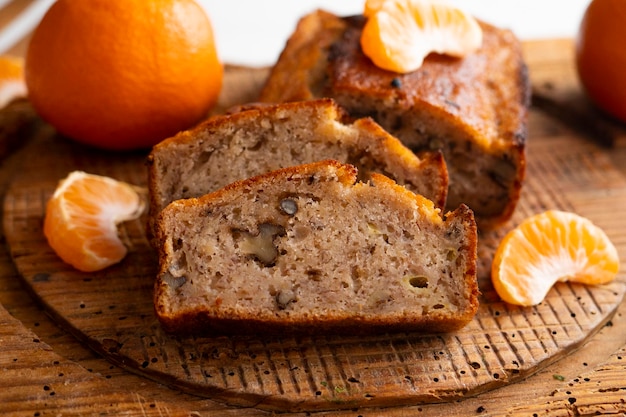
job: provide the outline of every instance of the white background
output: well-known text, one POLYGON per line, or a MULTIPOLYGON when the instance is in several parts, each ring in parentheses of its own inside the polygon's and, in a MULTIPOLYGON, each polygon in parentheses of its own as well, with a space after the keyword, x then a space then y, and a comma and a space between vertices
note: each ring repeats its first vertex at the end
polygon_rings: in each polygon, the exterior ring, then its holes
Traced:
MULTIPOLYGON (((270 65, 274 63, 300 17, 318 8, 322 8, 340 15, 361 14, 365 0, 197 0, 206 10, 212 22, 221 59, 226 63, 260 66, 270 65)), ((590 0, 449 0, 459 6, 463 7, 477 17, 495 25, 511 29, 523 40, 562 37, 575 37, 583 14, 590 0)), ((28 12, 15 18, 5 27, 0 28, 0 53, 5 52, 30 32, 54 0, 37 0, 29 4, 28 12)), ((0 17, 6 12, 3 8, 12 0, 0 0, 0 17)))
MULTIPOLYGON (((257 66, 271 65, 277 58, 299 17, 319 7, 342 15, 357 14, 362 11, 364 0, 198 0, 207 11, 212 22, 221 59, 227 63, 257 66)), ((464 8, 479 18, 495 25, 511 29, 522 39, 530 39, 564 37, 575 37, 581 18, 590 0, 450 0, 456 4, 464 8)))

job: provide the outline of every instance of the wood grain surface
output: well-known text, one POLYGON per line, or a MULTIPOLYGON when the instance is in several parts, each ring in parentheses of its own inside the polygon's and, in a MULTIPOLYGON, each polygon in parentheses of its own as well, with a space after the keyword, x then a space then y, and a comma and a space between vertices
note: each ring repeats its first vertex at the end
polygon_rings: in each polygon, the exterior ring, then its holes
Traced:
MULTIPOLYGON (((0 410, 33 415, 66 410, 81 414, 101 412, 115 415, 123 412, 153 415, 264 415, 267 408, 292 411, 349 408, 321 415, 359 415, 452 414, 571 415, 576 413, 623 412, 624 376, 621 355, 626 339, 620 306, 625 280, 622 272, 616 283, 607 288, 560 285, 543 305, 529 311, 500 304, 483 275, 483 306, 475 322, 458 334, 439 336, 399 335, 368 339, 258 340, 244 337, 225 340, 179 340, 160 333, 148 305, 153 256, 144 249, 143 222, 126 225, 124 234, 133 251, 124 263, 101 276, 81 276, 64 269, 41 241, 40 229, 43 204, 59 178, 75 167, 126 179, 142 185, 146 180, 139 163, 144 155, 102 155, 66 142, 43 124, 28 145, 2 167, 8 189, 5 210, 6 232, 13 256, 33 297, 25 294, 5 254, 0 293, 3 349, 2 367, 21 379, 0 377, 0 387, 11 387, 10 391, 0 389, 0 410), (129 374, 127 368, 159 381, 176 384, 186 391, 201 390, 212 399, 180 393, 143 377, 129 374), (446 389, 464 392, 466 399, 446 404, 426 404, 446 400, 446 389), (96 351, 97 356, 67 335, 68 330, 96 351), (217 383, 207 376, 197 377, 195 373, 209 370, 221 378, 217 383), (60 330, 43 315, 36 302, 62 326, 60 330), (257 385, 246 381, 246 370, 254 373, 257 385), (121 277, 130 269, 137 272, 124 281, 121 277), (229 408, 228 402, 247 408, 229 408), (536 371, 542 371, 530 378, 522 378, 536 371), (72 390, 58 388, 72 383, 72 390), (85 298, 95 291, 100 297, 85 298), (471 395, 483 390, 492 390, 480 395, 471 395), (618 315, 608 322, 617 307, 618 315), (59 377, 71 373, 72 379, 59 377)), ((528 181, 514 223, 533 212, 556 207, 570 209, 591 218, 608 231, 624 260, 626 224, 616 212, 625 202, 624 162, 626 158, 619 148, 608 151, 584 135, 545 115, 545 111, 532 111, 528 181)), ((248 93, 256 84, 243 69, 233 79, 246 80, 248 93)), ((481 254, 487 265, 492 247, 485 245, 481 254)), ((245 99, 247 93, 237 94, 237 100, 223 99, 223 105, 245 99)), ((544 52, 547 44, 527 46, 544 52)), ((262 79, 262 72, 255 71, 253 76, 262 79)))

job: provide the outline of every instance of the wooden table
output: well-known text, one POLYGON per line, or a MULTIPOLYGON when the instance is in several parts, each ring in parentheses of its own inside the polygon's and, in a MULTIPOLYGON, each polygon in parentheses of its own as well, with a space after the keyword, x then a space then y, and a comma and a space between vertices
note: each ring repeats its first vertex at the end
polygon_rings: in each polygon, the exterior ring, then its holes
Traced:
MULTIPOLYGON (((263 416, 271 413, 255 408, 233 408, 213 400, 185 394, 123 370, 89 350, 51 320, 23 285, 7 250, 1 247, 0 254, 0 411, 5 415, 41 416, 66 414, 79 415, 147 415, 151 416, 204 415, 263 416)), ((391 415, 507 415, 516 416, 549 415, 560 416, 626 413, 626 324, 623 319, 626 306, 621 304, 612 320, 579 349, 527 379, 456 402, 380 409, 366 408, 324 412, 293 413, 288 415, 360 416, 391 415)), ((525 43, 526 54, 535 91, 536 106, 530 117, 530 138, 556 138, 560 140, 569 136, 585 136, 590 141, 611 142, 612 147, 600 147, 622 174, 626 176, 626 149, 623 145, 621 126, 602 117, 587 104, 580 91, 573 66, 573 46, 570 40, 551 40, 525 43)), ((19 169, 24 152, 7 149, 0 168, 0 192, 3 196, 14 173, 19 169)), ((263 79, 250 79, 251 89, 263 79)), ((621 251, 622 268, 626 254, 621 251)))

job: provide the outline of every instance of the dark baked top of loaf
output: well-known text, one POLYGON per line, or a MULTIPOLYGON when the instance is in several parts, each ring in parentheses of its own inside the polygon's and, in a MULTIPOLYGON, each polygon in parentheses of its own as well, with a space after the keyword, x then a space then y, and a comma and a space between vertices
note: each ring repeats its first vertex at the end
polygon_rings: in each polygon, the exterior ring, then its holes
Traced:
POLYGON ((235 183, 205 196, 172 202, 160 213, 158 225, 160 267, 156 285, 155 306, 159 318, 167 330, 205 332, 208 328, 220 331, 332 331, 363 332, 405 330, 447 331, 459 328, 471 320, 477 310, 476 254, 477 234, 472 212, 465 205, 443 218, 432 202, 401 187, 385 176, 373 173, 370 183, 359 182, 355 167, 332 161, 320 162, 282 169, 235 183))
POLYGON ((512 33, 481 22, 483 33, 483 43, 479 50, 460 59, 440 54, 430 54, 421 68, 413 72, 401 75, 380 69, 364 56, 359 44, 362 24, 361 19, 347 19, 348 24, 343 36, 343 42, 334 43, 329 55, 331 74, 327 88, 337 94, 353 94, 360 91, 385 101, 395 103, 394 107, 408 109, 419 102, 440 109, 449 115, 451 124, 455 119, 476 131, 476 138, 488 141, 524 141, 525 135, 522 113, 526 111, 528 96, 526 67, 520 64, 521 59, 515 56, 518 52, 518 41, 512 33))
POLYGON ((320 97, 365 96, 388 106, 390 111, 428 106, 441 117, 448 117, 448 123, 456 123, 475 130, 477 138, 487 141, 523 141, 525 137, 525 115, 530 99, 527 69, 523 62, 518 40, 511 31, 480 22, 483 33, 483 44, 479 50, 461 59, 434 53, 427 56, 421 68, 404 75, 378 68, 361 50, 360 37, 365 19, 361 16, 341 17, 320 10, 303 17, 285 49, 272 71, 269 82, 260 94, 260 102, 295 101, 320 97))
POLYGON ((369 116, 415 152, 443 151, 449 174, 448 208, 454 208, 463 203, 473 210, 481 227, 495 227, 507 221, 511 216, 518 200, 525 171, 525 149, 527 113, 530 94, 530 84, 519 41, 512 32, 480 22, 483 33, 483 44, 477 51, 462 58, 457 58, 433 53, 427 56, 422 67, 410 73, 400 74, 379 68, 362 52, 359 42, 364 21, 363 16, 341 17, 322 11, 317 11, 302 17, 273 68, 260 95, 261 102, 283 102, 332 97, 354 117, 369 116))

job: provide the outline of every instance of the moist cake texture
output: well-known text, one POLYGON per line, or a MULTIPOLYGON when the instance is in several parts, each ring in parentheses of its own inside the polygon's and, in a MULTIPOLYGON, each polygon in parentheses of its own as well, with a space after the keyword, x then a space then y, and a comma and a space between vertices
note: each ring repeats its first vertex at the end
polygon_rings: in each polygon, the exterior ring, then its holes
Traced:
POLYGON ((449 173, 448 207, 453 208, 464 202, 473 209, 481 227, 495 227, 509 219, 517 203, 525 172, 525 151, 527 112, 530 94, 530 84, 519 41, 512 32, 480 22, 483 33, 483 45, 479 50, 461 59, 437 54, 430 54, 420 69, 404 75, 376 67, 362 52, 359 42, 364 20, 362 16, 342 18, 321 10, 303 17, 285 46, 260 95, 260 102, 287 102, 332 97, 354 117, 370 116, 415 152, 442 151, 449 173))
POLYGON ((344 112, 330 98, 320 100, 255 107, 232 114, 213 117, 193 130, 183 132, 155 146, 149 156, 150 220, 151 224, 161 210, 171 202, 178 199, 201 196, 234 182, 280 168, 328 159, 333 159, 356 165, 362 178, 367 179, 371 172, 383 173, 409 189, 432 200, 441 208, 445 205, 448 187, 447 169, 441 153, 428 154, 421 159, 369 118, 349 120, 344 112))
POLYGON ((368 182, 359 182, 356 167, 329 160, 282 169, 234 183, 203 197, 173 201, 158 215, 159 271, 155 287, 155 304, 158 317, 166 331, 179 333, 234 332, 291 332, 338 331, 350 333, 401 331, 445 332, 460 328, 471 320, 477 310, 476 254, 477 228, 471 211, 464 205, 444 217, 431 201, 413 193, 384 176, 374 173, 368 182))

